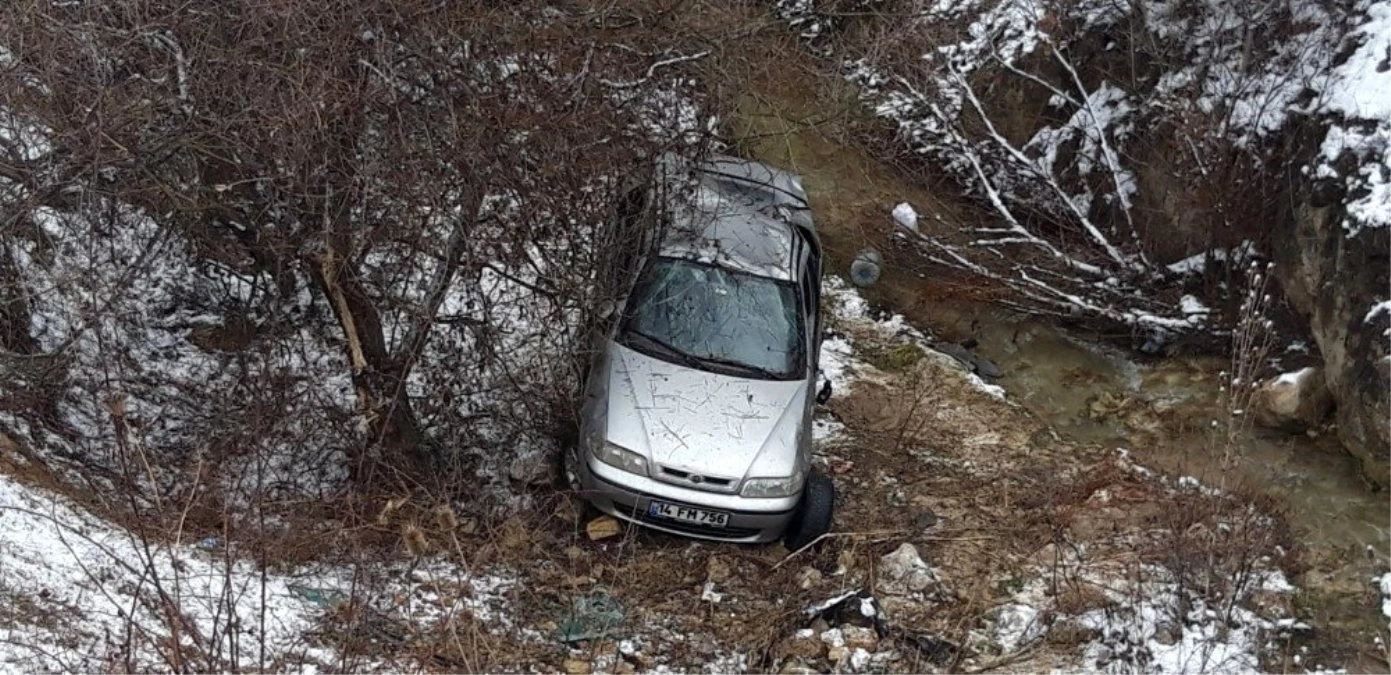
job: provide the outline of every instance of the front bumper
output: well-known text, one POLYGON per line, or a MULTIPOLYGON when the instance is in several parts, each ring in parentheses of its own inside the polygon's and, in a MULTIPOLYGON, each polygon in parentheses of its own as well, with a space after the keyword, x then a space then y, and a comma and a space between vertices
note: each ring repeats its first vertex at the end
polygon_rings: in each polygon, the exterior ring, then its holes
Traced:
POLYGON ((735 495, 702 492, 664 483, 614 468, 586 456, 580 464, 581 496, 601 511, 622 520, 669 533, 702 539, 743 543, 766 543, 780 539, 791 520, 800 497, 765 499, 746 498, 735 495), (715 528, 648 516, 648 508, 653 499, 668 503, 730 513, 728 524, 725 528, 715 528))

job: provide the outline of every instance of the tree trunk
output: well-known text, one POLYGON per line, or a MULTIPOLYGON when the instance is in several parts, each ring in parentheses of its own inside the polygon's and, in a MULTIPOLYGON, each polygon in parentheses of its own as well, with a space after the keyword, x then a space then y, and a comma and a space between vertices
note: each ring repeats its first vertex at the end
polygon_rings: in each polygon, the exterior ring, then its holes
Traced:
POLYGON ((425 465, 425 452, 420 431, 405 386, 405 376, 387 351, 379 314, 357 280, 354 271, 344 266, 342 256, 333 247, 312 257, 310 266, 342 329, 357 399, 367 437, 366 446, 354 459, 354 479, 367 479, 379 468, 415 473, 425 465))

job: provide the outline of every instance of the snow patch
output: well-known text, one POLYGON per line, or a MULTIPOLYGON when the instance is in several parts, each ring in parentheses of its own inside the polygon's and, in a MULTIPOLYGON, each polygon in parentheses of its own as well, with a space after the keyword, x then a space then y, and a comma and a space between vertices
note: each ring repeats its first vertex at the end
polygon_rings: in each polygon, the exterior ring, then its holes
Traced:
POLYGON ((1297 371, 1280 374, 1278 377, 1274 378, 1274 385, 1282 387, 1287 386, 1298 386, 1306 378, 1314 374, 1317 370, 1312 367, 1306 367, 1297 371))
MULTIPOLYGON (((838 276, 828 276, 823 282, 823 309, 834 322, 845 326, 870 330, 882 338, 910 342, 920 347, 929 358, 938 359, 950 373, 958 373, 973 388, 997 400, 1006 401, 1006 390, 1001 386, 987 383, 976 374, 963 370, 955 359, 932 348, 929 337, 912 325, 899 313, 883 318, 873 318, 868 303, 859 292, 838 276)), ((857 374, 865 371, 870 367, 854 357, 854 342, 848 335, 837 335, 822 341, 821 370, 837 386, 852 381, 857 374)))
POLYGON ((892 216, 896 223, 905 228, 914 232, 918 232, 918 214, 914 208, 909 204, 905 202, 895 206, 892 212, 892 216))
MULTIPOLYGON (((476 574, 447 561, 429 561, 414 566, 388 561, 368 573, 364 567, 315 565, 291 569, 260 569, 234 547, 229 552, 218 539, 201 542, 142 539, 137 534, 97 517, 69 500, 0 474, 0 596, 8 610, 0 627, 0 672, 106 672, 111 670, 162 671, 170 669, 170 629, 166 607, 180 613, 178 630, 184 658, 196 658, 206 670, 299 670, 310 673, 340 668, 343 661, 335 647, 319 638, 328 613, 354 596, 377 618, 420 625, 448 624, 466 612, 492 631, 519 631, 525 639, 543 639, 540 634, 517 627, 506 608, 516 579, 509 573, 476 574)), ((359 663, 361 670, 401 670, 400 663, 359 663)))
POLYGON ((1370 323, 1383 314, 1391 314, 1391 300, 1379 302, 1373 305, 1364 318, 1364 323, 1370 323))

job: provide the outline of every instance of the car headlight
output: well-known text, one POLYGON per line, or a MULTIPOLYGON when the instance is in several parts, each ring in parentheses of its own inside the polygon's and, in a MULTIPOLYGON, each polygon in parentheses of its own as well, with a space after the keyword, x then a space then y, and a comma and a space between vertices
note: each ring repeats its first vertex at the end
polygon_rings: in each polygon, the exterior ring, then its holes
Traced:
POLYGON ((646 460, 643 456, 608 442, 599 442, 593 448, 593 453, 595 457, 606 464, 628 472, 643 475, 648 473, 646 460))
POLYGON ((805 474, 800 470, 791 477, 773 478, 753 478, 746 480, 740 494, 745 497, 762 498, 790 497, 797 494, 803 489, 805 474))

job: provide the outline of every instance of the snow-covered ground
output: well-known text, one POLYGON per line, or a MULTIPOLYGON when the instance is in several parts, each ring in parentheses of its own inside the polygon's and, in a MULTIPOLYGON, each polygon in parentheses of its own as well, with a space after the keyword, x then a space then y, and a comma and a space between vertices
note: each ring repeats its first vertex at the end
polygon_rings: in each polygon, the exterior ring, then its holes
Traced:
MULTIPOLYGON (((1158 563, 1120 563, 1115 550, 1084 545, 1057 547, 1053 554, 1035 562, 1032 578, 1014 595, 1013 602, 995 610, 993 621, 998 641, 1016 649, 1042 639, 1047 632, 1063 630, 1083 643, 1075 669, 1081 672, 1206 673, 1260 673, 1261 658, 1281 639, 1310 627, 1289 613, 1289 600, 1297 590, 1269 558, 1263 557, 1237 575, 1220 581, 1226 595, 1208 595, 1203 589, 1183 585, 1172 570, 1158 563), (1061 597, 1093 596, 1078 608, 1064 607, 1061 597)), ((1217 501, 1228 495, 1189 476, 1172 479, 1131 461, 1128 451, 1119 450, 1115 461, 1120 467, 1170 494, 1196 493, 1217 501)), ((1217 526, 1224 530, 1265 525, 1240 518, 1217 526)), ((1088 498, 1105 504, 1114 497, 1105 489, 1088 498)))
POLYGON ((1347 40, 1354 47, 1347 60, 1333 68, 1323 94, 1322 111, 1337 117, 1328 131, 1321 148, 1321 162, 1316 168, 1317 176, 1344 180, 1350 197, 1345 228, 1353 237, 1364 227, 1391 227, 1391 71, 1386 68, 1387 53, 1391 48, 1391 5, 1375 0, 1358 0, 1356 8, 1361 20, 1347 40), (1347 153, 1355 158, 1354 169, 1341 175, 1334 165, 1347 153))
POLYGON ((342 639, 324 631, 327 625, 341 626, 349 608, 360 615, 347 625, 367 632, 408 625, 407 633, 433 630, 467 616, 497 631, 525 636, 526 632, 510 620, 509 597, 517 578, 503 570, 480 575, 445 559, 413 565, 403 558, 358 565, 306 565, 292 569, 262 568, 242 550, 244 542, 225 543, 215 538, 167 541, 128 530, 93 515, 67 498, 0 474, 0 669, 0 673, 71 672, 156 672, 179 669, 210 671, 342 672, 348 670, 414 670, 419 664, 391 659, 405 644, 386 644, 376 655, 345 654, 342 639))

